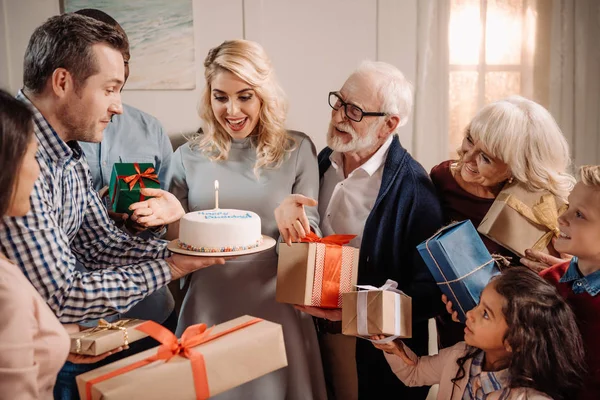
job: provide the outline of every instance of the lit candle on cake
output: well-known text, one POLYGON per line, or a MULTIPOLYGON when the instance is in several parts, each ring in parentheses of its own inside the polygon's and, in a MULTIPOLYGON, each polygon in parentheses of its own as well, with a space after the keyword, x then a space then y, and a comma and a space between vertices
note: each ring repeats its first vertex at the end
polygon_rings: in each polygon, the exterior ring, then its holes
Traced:
POLYGON ((215 195, 215 209, 219 209, 219 181, 217 180, 214 181, 215 195))

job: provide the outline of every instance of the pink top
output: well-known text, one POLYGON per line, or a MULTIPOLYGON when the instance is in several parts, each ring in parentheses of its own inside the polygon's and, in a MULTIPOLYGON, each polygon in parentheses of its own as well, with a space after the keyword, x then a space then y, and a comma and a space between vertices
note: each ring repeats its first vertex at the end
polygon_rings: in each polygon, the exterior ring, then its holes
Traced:
POLYGON ((51 399, 54 386, 58 372, 65 362, 68 354, 70 341, 68 334, 53 313, 17 266, 0 256, 0 397, 8 399, 51 399))

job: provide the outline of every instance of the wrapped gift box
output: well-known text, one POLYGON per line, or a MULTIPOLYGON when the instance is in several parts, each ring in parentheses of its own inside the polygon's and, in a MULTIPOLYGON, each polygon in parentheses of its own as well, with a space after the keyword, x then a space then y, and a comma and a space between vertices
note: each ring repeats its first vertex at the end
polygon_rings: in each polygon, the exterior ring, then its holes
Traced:
POLYGON ((525 249, 532 248, 548 253, 548 243, 549 245, 553 236, 558 236, 559 232, 557 219, 567 208, 565 202, 550 193, 545 191, 531 192, 522 184, 518 183, 507 186, 500 192, 479 226, 477 231, 521 257, 525 257, 525 249))
POLYGON ((180 341, 167 329, 151 321, 140 327, 161 342, 161 346, 134 355, 80 375, 76 377, 80 397, 84 400, 167 399, 189 400, 204 399, 218 394, 288 365, 281 325, 249 316, 243 316, 208 329, 202 324, 190 326, 184 333, 180 341))
POLYGON ((109 189, 109 199, 111 206, 113 212, 133 214, 128 208, 132 204, 149 198, 141 194, 140 188, 153 188, 160 189, 160 184, 154 168, 154 165, 150 163, 115 163, 113 167, 109 189))
POLYGON ((424 242, 418 245, 417 248, 441 290, 452 301, 454 310, 458 312, 459 318, 463 323, 466 319, 466 313, 478 304, 481 293, 491 278, 500 272, 494 260, 488 251, 470 220, 467 220, 449 225, 424 242))
POLYGON ((146 321, 135 319, 123 319, 113 323, 109 323, 101 319, 98 325, 99 326, 75 333, 70 334, 71 343, 70 352, 78 354, 95 356, 110 351, 148 336, 147 334, 135 329, 146 321))
POLYGON ((279 255, 277 275, 276 300, 283 303, 312 306, 327 308, 342 308, 342 294, 352 291, 357 282, 359 254, 359 249, 343 245, 352 239, 354 235, 334 235, 324 238, 319 238, 312 233, 305 239, 312 241, 305 243, 293 243, 291 247, 284 244, 279 246, 279 255))
POLYGON ((397 283, 388 279, 388 283, 380 288, 369 286, 357 286, 360 290, 343 294, 342 321, 342 333, 346 335, 364 337, 375 335, 382 335, 408 338, 412 338, 412 298, 396 289, 397 283))

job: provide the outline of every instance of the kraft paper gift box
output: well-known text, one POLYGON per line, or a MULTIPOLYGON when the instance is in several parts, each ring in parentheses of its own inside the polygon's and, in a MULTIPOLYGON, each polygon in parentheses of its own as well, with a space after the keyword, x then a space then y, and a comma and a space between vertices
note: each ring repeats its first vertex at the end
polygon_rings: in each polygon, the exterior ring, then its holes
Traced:
POLYGON ((397 283, 389 279, 384 286, 378 287, 363 285, 356 286, 360 290, 343 294, 342 320, 342 333, 351 336, 368 337, 374 335, 384 335, 396 338, 412 338, 412 298, 397 289, 397 283))
POLYGON ((70 350, 71 353, 94 356, 102 354, 146 337, 147 333, 135 329, 146 321, 135 319, 125 319, 117 321, 113 323, 109 323, 101 319, 96 327, 75 333, 70 334, 71 343, 70 350))
POLYGON ((112 211, 120 213, 128 213, 130 216, 133 212, 129 210, 129 206, 134 203, 145 200, 149 198, 141 194, 141 188, 155 188, 160 189, 160 185, 159 180, 152 163, 115 163, 113 167, 109 189, 109 200, 112 211))
POLYGON ((547 253, 547 248, 553 237, 559 235, 558 218, 567 208, 565 202, 546 191, 531 192, 521 182, 507 186, 501 191, 478 227, 478 231, 482 234, 521 257, 525 257, 525 249, 532 248, 547 253))
POLYGON ((167 329, 151 321, 138 328, 144 330, 163 344, 158 347, 137 354, 80 375, 76 377, 79 393, 82 400, 169 399, 187 400, 206 399, 288 365, 281 325, 249 316, 243 316, 207 329, 206 325, 200 324, 188 327, 182 336, 180 341, 167 329))
POLYGON ((279 254, 277 275, 276 298, 278 302, 327 308, 342 308, 342 294, 352 291, 357 282, 359 254, 359 249, 343 245, 350 241, 356 235, 332 235, 321 239, 312 232, 304 239, 305 243, 292 243, 291 248, 285 244, 279 245, 279 254))
POLYGON ((418 250, 442 292, 452 301, 454 310, 458 312, 459 318, 462 322, 466 322, 466 313, 478 304, 481 293, 491 278, 500 273, 496 263, 488 251, 470 220, 466 220, 446 226, 430 238, 417 246, 418 250))

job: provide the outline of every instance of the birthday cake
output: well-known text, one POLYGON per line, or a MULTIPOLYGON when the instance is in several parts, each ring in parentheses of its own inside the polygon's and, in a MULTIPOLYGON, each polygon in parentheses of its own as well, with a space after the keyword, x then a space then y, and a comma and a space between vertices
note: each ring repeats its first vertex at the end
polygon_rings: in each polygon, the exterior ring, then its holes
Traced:
POLYGON ((186 250, 207 253, 240 251, 256 248, 262 244, 261 225, 260 217, 256 213, 249 211, 230 209, 215 209, 186 213, 180 222, 178 247, 186 250))

